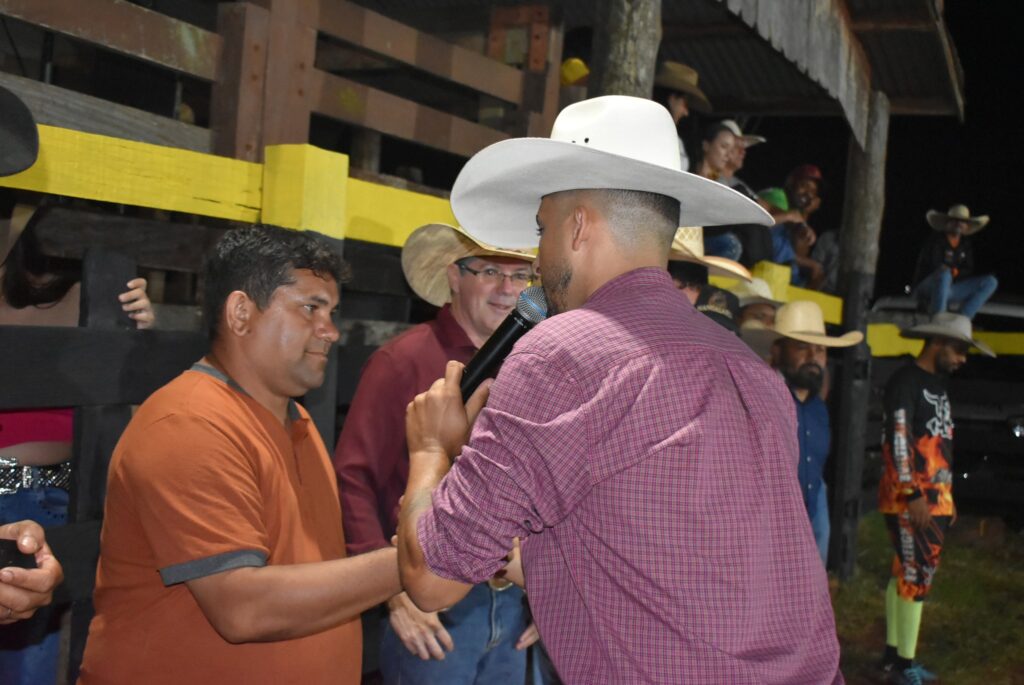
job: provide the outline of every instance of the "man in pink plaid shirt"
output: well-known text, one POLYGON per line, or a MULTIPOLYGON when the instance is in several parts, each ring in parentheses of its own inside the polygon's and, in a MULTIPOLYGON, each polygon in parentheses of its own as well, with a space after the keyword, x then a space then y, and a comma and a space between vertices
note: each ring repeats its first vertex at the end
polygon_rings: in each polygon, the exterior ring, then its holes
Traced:
POLYGON ((530 248, 528 221, 533 219, 540 235, 538 265, 552 315, 519 341, 487 395, 486 385, 464 407, 458 389, 462 365, 451 361, 445 377, 411 403, 407 419, 410 473, 399 523, 399 561, 404 587, 423 610, 453 605, 474 584, 502 570, 514 539, 522 539, 522 558, 507 566, 509 575, 524 576, 538 628, 560 675, 568 684, 623 683, 843 683, 828 587, 798 490, 796 418, 784 382, 735 337, 699 313, 675 289, 666 269, 669 246, 677 225, 770 224, 761 208, 725 187, 678 170, 674 127, 666 110, 646 100, 611 95, 578 103, 560 113, 550 139, 516 139, 495 144, 475 155, 459 175, 450 200, 459 221, 485 243, 530 248))

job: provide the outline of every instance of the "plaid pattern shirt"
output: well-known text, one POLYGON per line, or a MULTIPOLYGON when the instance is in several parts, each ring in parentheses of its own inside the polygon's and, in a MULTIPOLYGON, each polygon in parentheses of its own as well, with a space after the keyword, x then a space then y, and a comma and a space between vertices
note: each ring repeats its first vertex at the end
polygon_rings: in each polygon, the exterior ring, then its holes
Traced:
POLYGON ((562 678, 569 684, 620 683, 841 683, 838 645, 825 574, 820 562, 797 484, 797 431, 792 400, 782 380, 733 335, 693 309, 661 269, 640 269, 615 278, 593 294, 584 307, 548 319, 524 337, 506 360, 463 453, 433 495, 433 506, 419 520, 418 536, 429 567, 440 576, 473 583, 487 578, 502 566, 513 537, 521 537, 528 594, 541 635, 562 678))

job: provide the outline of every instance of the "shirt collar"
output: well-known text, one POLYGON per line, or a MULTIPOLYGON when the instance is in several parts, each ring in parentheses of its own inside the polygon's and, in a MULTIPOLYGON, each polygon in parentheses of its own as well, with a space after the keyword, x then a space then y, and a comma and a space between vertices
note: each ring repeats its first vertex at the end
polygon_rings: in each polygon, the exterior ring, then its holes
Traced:
MULTIPOLYGON (((206 374, 224 383, 237 392, 250 399, 251 397, 238 383, 221 371, 209 365, 197 362, 192 365, 191 370, 206 374)), ((287 407, 287 418, 292 422, 299 420, 301 417, 297 404, 294 399, 289 399, 287 407)))
POLYGON ((455 318, 451 311, 451 303, 443 305, 436 318, 438 334, 442 347, 449 349, 467 348, 473 350, 477 349, 468 336, 465 331, 455 318))
POLYGON ((655 267, 643 267, 622 274, 610 280, 593 292, 586 302, 586 306, 592 306, 614 298, 620 292, 626 288, 651 288, 666 287, 676 289, 666 269, 655 267))

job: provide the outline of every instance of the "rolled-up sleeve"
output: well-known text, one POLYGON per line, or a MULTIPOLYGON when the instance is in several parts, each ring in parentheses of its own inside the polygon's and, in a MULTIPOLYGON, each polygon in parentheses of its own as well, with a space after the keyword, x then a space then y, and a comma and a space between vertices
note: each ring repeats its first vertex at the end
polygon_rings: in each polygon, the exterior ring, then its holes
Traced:
POLYGON ((467 446, 433 494, 432 507, 419 518, 417 534, 429 569, 438 576, 465 582, 481 582, 503 567, 514 537, 526 538, 560 522, 591 489, 592 482, 588 460, 592 435, 587 418, 586 405, 574 380, 537 354, 519 353, 509 356, 493 386, 487 407, 480 413, 467 446))

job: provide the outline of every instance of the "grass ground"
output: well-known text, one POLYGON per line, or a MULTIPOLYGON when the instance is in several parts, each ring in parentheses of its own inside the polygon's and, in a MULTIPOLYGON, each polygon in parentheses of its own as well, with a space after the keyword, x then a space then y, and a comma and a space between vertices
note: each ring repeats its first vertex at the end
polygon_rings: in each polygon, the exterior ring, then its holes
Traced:
MULTIPOLYGON (((950 530, 930 598, 924 608, 917 658, 940 676, 944 685, 1024 685, 1024 535, 1006 529, 998 520, 963 518, 950 530)), ((892 553, 881 514, 873 513, 863 518, 859 536, 857 568, 853 578, 837 586, 833 598, 845 678, 850 685, 865 685, 879 682, 875 668, 881 654, 885 640, 884 592, 889 576, 892 553)))

